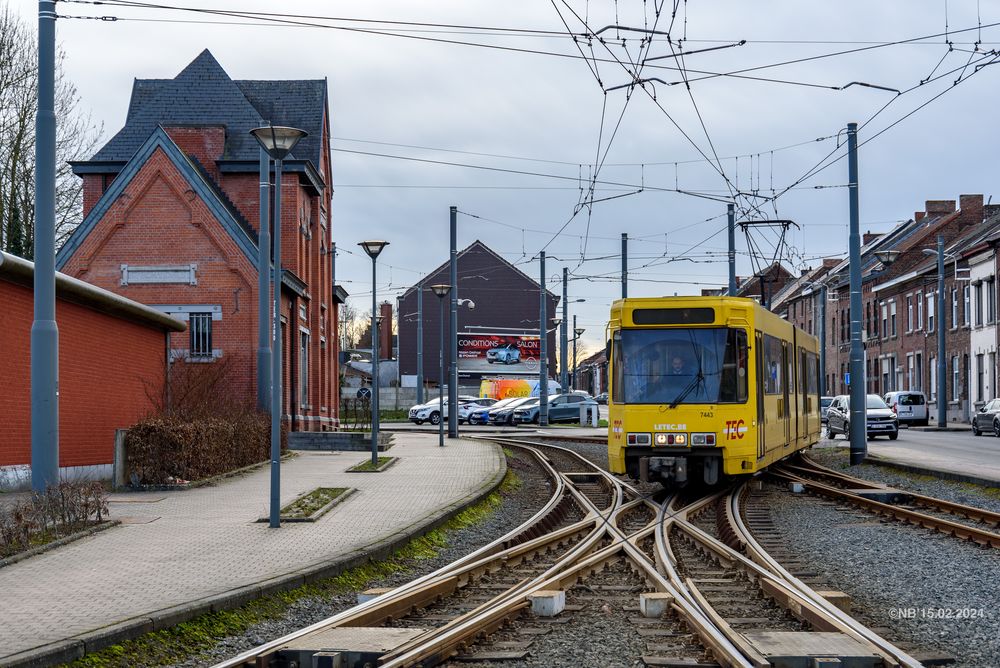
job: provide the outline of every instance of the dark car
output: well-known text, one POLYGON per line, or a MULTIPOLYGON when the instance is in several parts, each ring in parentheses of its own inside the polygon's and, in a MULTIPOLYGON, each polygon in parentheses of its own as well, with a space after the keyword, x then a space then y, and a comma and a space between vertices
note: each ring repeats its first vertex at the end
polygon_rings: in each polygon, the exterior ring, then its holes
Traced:
MULTIPOLYGON (((580 410, 582 406, 598 406, 586 393, 573 393, 555 395, 548 400, 548 423, 565 422, 578 422, 580 417, 580 410)), ((514 424, 538 423, 540 410, 539 402, 536 398, 533 403, 527 403, 515 409, 514 414, 514 424)))
POLYGON ((979 436, 985 433, 992 433, 1000 438, 1000 399, 995 399, 988 402, 978 411, 972 416, 972 430, 975 436, 979 436))
MULTIPOLYGON (((898 421, 895 414, 877 394, 867 394, 866 399, 866 430, 868 439, 872 439, 877 436, 884 435, 893 440, 898 439, 898 421)), ((834 398, 828 409, 827 416, 829 437, 834 438, 837 433, 843 434, 846 438, 850 438, 850 412, 848 395, 841 395, 834 398)))
POLYGON ((537 402, 537 397, 518 397, 505 400, 504 406, 494 405, 489 412, 489 421, 495 425, 514 425, 514 419, 513 415, 516 408, 532 401, 537 402))
POLYGON ((597 403, 603 405, 607 405, 608 401, 608 393, 604 392, 599 394, 594 398, 597 403))
POLYGON ((491 423, 490 412, 496 409, 502 409, 521 398, 508 398, 498 401, 490 399, 488 404, 485 399, 480 399, 477 403, 479 407, 473 406, 473 410, 469 414, 466 421, 471 425, 479 424, 486 425, 491 423))

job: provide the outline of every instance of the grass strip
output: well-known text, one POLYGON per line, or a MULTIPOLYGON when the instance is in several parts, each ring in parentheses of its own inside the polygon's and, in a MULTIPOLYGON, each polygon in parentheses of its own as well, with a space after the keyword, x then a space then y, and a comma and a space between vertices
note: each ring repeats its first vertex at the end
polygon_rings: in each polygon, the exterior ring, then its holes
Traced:
POLYGON ((370 459, 368 459, 352 467, 347 470, 356 472, 367 471, 374 471, 395 459, 395 457, 383 456, 379 456, 376 463, 373 465, 370 459))
POLYGON ((320 509, 346 492, 348 488, 337 488, 319 487, 300 497, 280 510, 280 515, 284 518, 307 518, 320 509))

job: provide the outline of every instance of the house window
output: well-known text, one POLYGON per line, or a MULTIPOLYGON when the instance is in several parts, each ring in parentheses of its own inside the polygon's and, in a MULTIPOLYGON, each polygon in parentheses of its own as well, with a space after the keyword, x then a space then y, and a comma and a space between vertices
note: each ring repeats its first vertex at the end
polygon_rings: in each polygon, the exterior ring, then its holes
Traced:
POLYGON ((963 324, 967 327, 970 323, 970 317, 971 311, 970 307, 971 291, 969 284, 963 287, 963 324))
POLYGON ((952 329, 956 329, 959 325, 958 312, 958 293, 957 288, 953 287, 951 290, 951 317, 952 329))
POLYGON ((890 324, 891 334, 893 337, 897 337, 897 304, 895 300, 891 301, 889 306, 890 310, 890 324))
POLYGON ((989 368, 988 366, 988 375, 987 379, 988 381, 987 394, 994 395, 996 391, 996 353, 991 351, 988 355, 989 368))
POLYGON ((914 364, 914 358, 912 352, 907 355, 907 389, 916 389, 914 373, 915 369, 914 364))
POLYGON ((309 408, 309 334, 305 332, 300 332, 300 366, 299 370, 300 384, 300 402, 302 408, 309 408))
POLYGON ((916 328, 919 332, 923 327, 923 292, 918 292, 915 299, 917 311, 916 316, 916 328))
POLYGON ((196 312, 189 313, 189 334, 190 338, 189 349, 189 358, 213 358, 212 333, 212 313, 196 312))
POLYGON ((918 352, 914 355, 915 363, 915 385, 911 388, 918 391, 922 391, 923 387, 923 382, 922 384, 923 376, 922 353, 918 352))
POLYGON ((983 324, 983 296, 982 283, 979 283, 974 286, 975 288, 975 326, 980 328, 983 324))
POLYGON ((930 396, 931 400, 936 400, 936 395, 937 385, 936 381, 937 371, 935 358, 931 357, 929 362, 930 370, 930 396))
POLYGON ((913 304, 913 300, 912 295, 906 295, 907 313, 907 317, 906 332, 913 332, 913 319, 914 315, 913 304))
POLYGON ((888 334, 888 307, 885 303, 881 303, 881 311, 882 325, 881 334, 882 338, 887 338, 888 334))
POLYGON ((926 295, 927 305, 927 334, 934 332, 934 293, 929 293, 926 295))
POLYGON ((959 365, 959 358, 957 355, 952 357, 952 387, 951 400, 955 402, 959 401, 959 390, 960 386, 959 382, 960 378, 959 365))
POLYGON ((976 354, 976 401, 980 402, 984 401, 984 354, 976 354))
POLYGON ((986 298, 987 312, 987 323, 992 324, 996 319, 996 297, 995 280, 992 278, 986 282, 987 290, 986 298))

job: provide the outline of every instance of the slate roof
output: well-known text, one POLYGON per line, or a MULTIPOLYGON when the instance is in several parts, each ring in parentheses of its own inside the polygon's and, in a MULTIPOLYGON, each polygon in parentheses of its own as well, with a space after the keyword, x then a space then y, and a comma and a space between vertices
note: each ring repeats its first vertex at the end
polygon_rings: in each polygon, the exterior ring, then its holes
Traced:
POLYGON ((299 144, 287 160, 309 160, 318 170, 321 163, 327 87, 326 80, 233 81, 207 48, 173 79, 135 79, 125 126, 91 158, 90 162, 127 162, 159 126, 223 126, 227 130, 223 160, 258 162, 260 147, 248 131, 269 123, 297 127, 309 133, 299 144))

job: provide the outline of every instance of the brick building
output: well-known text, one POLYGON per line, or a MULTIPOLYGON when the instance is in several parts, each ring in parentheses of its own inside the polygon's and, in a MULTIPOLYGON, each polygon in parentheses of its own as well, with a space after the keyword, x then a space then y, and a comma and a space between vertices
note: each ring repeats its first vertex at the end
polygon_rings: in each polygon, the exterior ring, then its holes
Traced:
MULTIPOLYGON (((457 253, 458 297, 474 302, 475 309, 460 307, 458 317, 459 349, 459 379, 463 386, 478 386, 482 376, 538 374, 537 353, 525 351, 517 363, 488 365, 476 362, 472 357, 472 346, 466 347, 463 343, 492 336, 538 342, 540 306, 540 284, 478 240, 457 253)), ((440 374, 439 358, 441 305, 429 286, 450 283, 449 265, 445 262, 400 296, 398 308, 399 372, 404 381, 417 375, 417 290, 423 285, 423 357, 425 382, 437 384, 440 374)), ((556 378, 557 329, 551 319, 562 315, 555 310, 560 298, 546 289, 548 370, 550 378, 556 378)), ((444 298, 445 326, 448 327, 448 298, 444 298)))
MULTIPOLYGON (((114 454, 115 429, 126 428, 153 410, 164 388, 167 367, 165 350, 170 332, 183 332, 184 324, 153 309, 61 274, 56 275, 56 315, 59 331, 59 463, 62 478, 110 478, 114 454)), ((5 389, 0 394, 0 422, 4 429, 0 458, 0 489, 14 489, 30 484, 31 443, 30 398, 30 336, 33 320, 33 263, 0 251, 0 356, 0 373, 5 389)))
POLYGON ((285 160, 282 182, 282 265, 283 413, 294 431, 332 429, 337 425, 338 395, 337 350, 338 305, 346 295, 332 284, 331 179, 327 85, 325 80, 233 81, 206 49, 172 80, 135 80, 125 126, 89 160, 72 164, 84 187, 84 220, 57 255, 57 267, 63 272, 166 312, 190 324, 188 332, 170 337, 173 364, 225 363, 231 393, 253 404, 256 394, 259 191, 262 152, 249 130, 270 124, 296 127, 309 133, 285 160))

